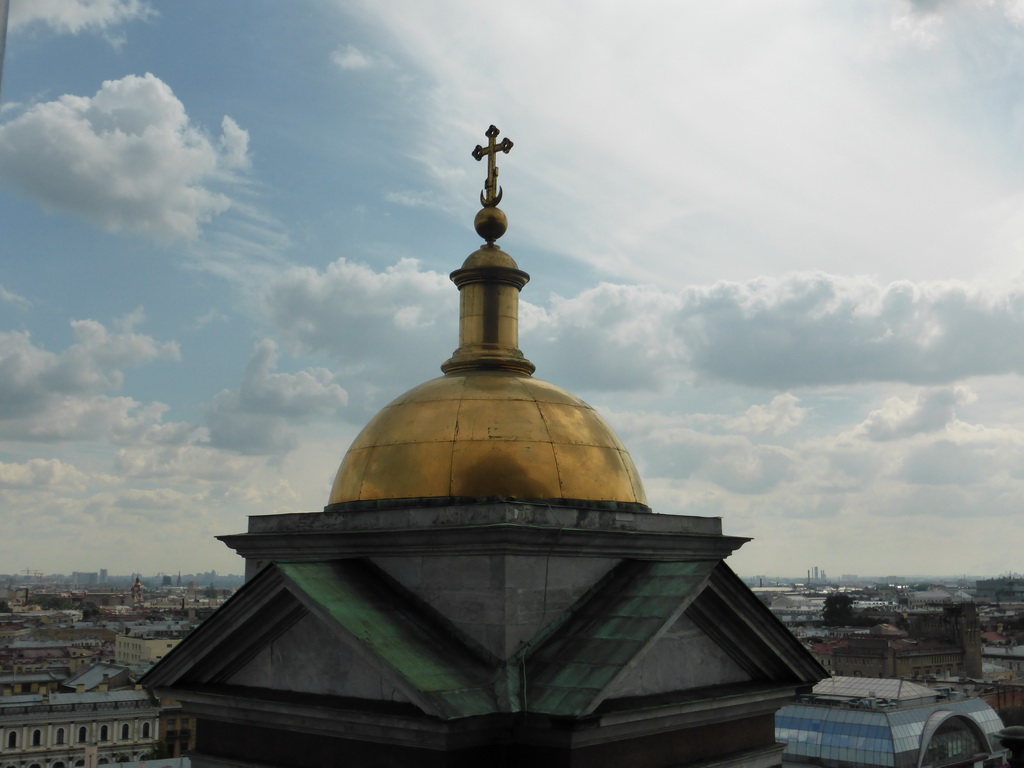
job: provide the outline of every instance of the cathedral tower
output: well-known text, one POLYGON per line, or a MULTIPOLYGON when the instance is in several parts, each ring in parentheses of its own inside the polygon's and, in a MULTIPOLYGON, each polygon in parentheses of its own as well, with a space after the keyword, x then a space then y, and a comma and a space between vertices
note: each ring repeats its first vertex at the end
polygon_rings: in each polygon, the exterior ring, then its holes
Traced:
POLYGON ((652 768, 687 765, 780 766, 782 746, 774 741, 774 711, 826 674, 723 562, 745 539, 722 535, 720 519, 652 513, 630 454, 593 408, 563 389, 533 377, 534 367, 518 347, 518 299, 529 277, 496 243, 507 228, 495 159, 513 147, 492 125, 472 156, 489 164, 475 229, 485 242, 450 276, 460 292, 459 345, 438 376, 394 399, 371 420, 346 452, 323 513, 251 517, 247 533, 219 537, 246 559, 247 584, 208 621, 170 653, 144 680, 198 718, 196 767, 215 766, 566 766, 652 768))

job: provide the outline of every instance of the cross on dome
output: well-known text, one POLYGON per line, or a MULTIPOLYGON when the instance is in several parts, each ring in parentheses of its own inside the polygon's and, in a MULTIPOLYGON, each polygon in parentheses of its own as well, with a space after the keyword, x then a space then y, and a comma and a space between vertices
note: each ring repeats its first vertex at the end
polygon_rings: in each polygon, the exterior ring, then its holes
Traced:
POLYGON ((502 191, 497 182, 499 169, 496 165, 496 155, 499 151, 507 154, 513 148, 513 142, 507 137, 497 144, 496 139, 500 132, 492 123, 484 134, 489 138, 489 143, 486 149, 482 145, 477 145, 471 154, 479 162, 484 156, 488 156, 488 173, 485 183, 485 187, 480 196, 481 204, 485 207, 494 207, 499 203, 502 197, 502 191))

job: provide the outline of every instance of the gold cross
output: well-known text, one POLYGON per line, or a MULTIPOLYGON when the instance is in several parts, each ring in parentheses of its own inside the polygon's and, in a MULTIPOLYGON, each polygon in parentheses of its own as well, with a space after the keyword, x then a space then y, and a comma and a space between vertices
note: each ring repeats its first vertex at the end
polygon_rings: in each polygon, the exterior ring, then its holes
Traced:
POLYGON ((500 143, 496 143, 496 138, 500 132, 495 126, 491 125, 484 134, 490 139, 487 149, 478 144, 471 154, 478 161, 486 155, 488 159, 488 175, 485 181, 485 186, 480 196, 481 204, 485 207, 496 207, 502 197, 502 189, 497 185, 498 171, 496 164, 496 155, 499 151, 507 154, 513 148, 513 142, 507 138, 503 139, 500 143))

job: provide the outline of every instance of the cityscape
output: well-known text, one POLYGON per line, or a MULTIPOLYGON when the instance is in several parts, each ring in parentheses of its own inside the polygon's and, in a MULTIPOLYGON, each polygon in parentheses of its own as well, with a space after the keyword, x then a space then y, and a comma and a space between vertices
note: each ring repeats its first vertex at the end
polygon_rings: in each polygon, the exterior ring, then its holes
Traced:
POLYGON ((0 768, 471 768, 1024 768, 1024 587, 1015 522, 1024 499, 1024 269, 1024 102, 1024 14, 1020 3, 698 4, 529 0, 498 10, 467 0, 284 4, 269 0, 0 0, 0 369, 0 768))
MULTIPOLYGON (((181 765, 195 747, 196 719, 181 712, 180 702, 160 699, 138 683, 146 673, 240 589, 244 577, 217 573, 116 575, 109 569, 63 575, 34 573, 0 574, 0 730, 4 764, 27 765, 32 761, 56 768, 95 764, 145 762, 149 765, 181 765)), ((779 732, 786 738, 820 706, 833 713, 839 699, 863 705, 869 694, 911 711, 964 706, 992 734, 1006 725, 1024 725, 1024 575, 1009 573, 991 578, 945 577, 829 577, 823 567, 810 566, 804 578, 755 576, 743 579, 757 597, 833 678, 833 690, 819 694, 827 706, 807 697, 778 713, 779 732), (884 688, 889 680, 907 682, 897 689, 884 688)))

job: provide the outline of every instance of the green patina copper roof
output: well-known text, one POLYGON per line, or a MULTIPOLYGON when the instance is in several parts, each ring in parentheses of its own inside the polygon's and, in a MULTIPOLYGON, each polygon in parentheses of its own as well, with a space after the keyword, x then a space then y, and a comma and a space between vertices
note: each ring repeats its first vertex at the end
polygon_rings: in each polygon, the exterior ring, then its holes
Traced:
POLYGON ((611 577, 612 581, 581 607, 547 639, 527 654, 524 666, 527 688, 527 706, 530 711, 562 716, 585 715, 600 703, 600 696, 690 603, 699 591, 718 561, 684 562, 653 562, 631 561, 622 564, 611 577))
POLYGON ((406 682, 414 699, 418 698, 436 714, 447 719, 491 713, 497 709, 489 681, 492 676, 482 661, 473 655, 439 626, 434 625, 423 612, 379 578, 368 578, 366 563, 355 559, 330 562, 280 563, 276 566, 293 587, 293 592, 307 607, 334 622, 376 658, 406 682))
MULTIPOLYGON (((502 662, 490 656, 443 617, 367 559, 273 563, 245 585, 233 599, 158 665, 146 679, 159 686, 230 686, 231 675, 307 611, 364 660, 401 691, 410 703, 429 716, 449 720, 522 710, 559 717, 576 718, 593 714, 619 682, 684 612, 714 614, 706 620, 737 624, 724 634, 749 638, 746 656, 736 662, 764 672, 765 680, 816 680, 819 668, 803 659, 802 648, 720 561, 676 562, 624 561, 528 643, 522 652, 502 662), (736 611, 769 618, 753 633, 736 611), (733 587, 741 602, 730 603, 733 587), (718 597, 706 605, 705 595, 712 593, 718 597)), ((731 647, 726 636, 719 641, 728 654, 731 647)))

